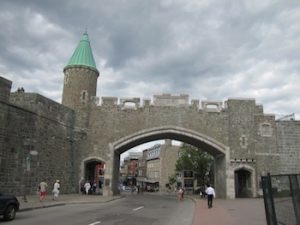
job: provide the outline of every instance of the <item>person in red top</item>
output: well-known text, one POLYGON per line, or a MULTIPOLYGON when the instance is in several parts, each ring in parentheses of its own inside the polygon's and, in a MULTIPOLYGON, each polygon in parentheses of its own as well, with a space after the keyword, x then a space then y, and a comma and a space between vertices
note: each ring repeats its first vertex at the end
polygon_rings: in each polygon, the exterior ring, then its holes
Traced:
POLYGON ((46 195, 47 183, 43 181, 39 184, 39 197, 40 201, 43 201, 45 199, 46 195))

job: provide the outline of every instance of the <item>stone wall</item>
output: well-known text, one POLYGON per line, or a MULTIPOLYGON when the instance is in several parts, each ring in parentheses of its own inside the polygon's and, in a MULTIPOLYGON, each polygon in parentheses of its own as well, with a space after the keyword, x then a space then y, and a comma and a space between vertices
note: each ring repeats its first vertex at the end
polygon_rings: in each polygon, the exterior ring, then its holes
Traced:
POLYGON ((213 113, 198 109, 190 105, 179 107, 146 105, 135 109, 126 109, 119 105, 106 103, 100 106, 95 106, 91 108, 88 138, 89 139, 86 148, 87 153, 91 153, 91 150, 97 149, 97 153, 102 153, 106 159, 105 155, 109 154, 108 147, 108 143, 112 143, 131 134, 155 127, 159 127, 171 125, 190 129, 204 134, 219 141, 224 144, 228 144, 228 139, 224 133, 227 133, 228 129, 227 113, 213 113))
POLYGON ((152 128, 171 125, 189 129, 205 135, 220 142, 225 145, 230 147, 230 157, 240 159, 255 159, 257 152, 271 152, 276 151, 276 142, 274 145, 275 130, 270 137, 262 137, 262 144, 257 144, 258 133, 260 124, 268 120, 274 128, 274 117, 265 116, 260 106, 256 105, 255 100, 245 100, 231 99, 226 102, 227 106, 221 110, 217 110, 203 109, 189 105, 178 107, 166 106, 146 105, 134 109, 130 108, 128 109, 116 104, 117 100, 98 106, 91 107, 88 141, 92 146, 87 146, 87 152, 92 152, 88 149, 97 149, 105 155, 108 154, 108 142, 112 143, 133 133, 152 128))
MULTIPOLYGON (((20 194, 26 189, 26 193, 35 193, 37 185, 42 179, 52 185, 56 179, 60 179, 62 184, 62 193, 78 191, 78 184, 84 175, 84 163, 88 160, 97 159, 108 163, 107 172, 112 169, 114 174, 118 173, 117 165, 119 154, 139 144, 161 139, 175 139, 202 147, 216 158, 220 163, 216 165, 218 177, 217 182, 224 189, 218 192, 232 195, 234 187, 234 170, 245 169, 252 173, 253 189, 260 188, 260 175, 269 172, 273 174, 286 173, 299 173, 300 149, 299 151, 300 121, 275 121, 274 115, 264 115, 262 106, 256 104, 255 99, 228 99, 224 104, 219 101, 206 101, 192 100, 190 105, 186 94, 178 97, 170 95, 156 96, 154 104, 149 100, 144 100, 144 104, 140 105, 140 98, 131 99, 123 98, 119 106, 117 98, 102 98, 102 106, 89 99, 94 92, 96 80, 96 76, 90 74, 94 83, 87 83, 87 93, 77 93, 77 99, 72 100, 74 110, 46 98, 38 94, 18 92, 10 94, 11 82, 3 78, 0 79, 0 186, 2 191, 20 194), (126 148, 117 148, 115 153, 114 144, 120 142, 127 143, 126 148), (170 128, 171 132, 159 133, 165 128, 170 128), (147 136, 148 130, 155 130, 152 136, 147 136), (142 134, 136 139, 137 134, 142 134)), ((67 80, 66 86, 79 80, 67 80)), ((116 179, 114 175, 106 178, 116 179)))
POLYGON ((163 94, 161 95, 155 95, 153 96, 154 100, 154 105, 159 106, 171 106, 176 107, 186 105, 190 104, 189 103, 189 96, 184 94, 179 95, 163 94))
POLYGON ((280 160, 278 162, 278 166, 274 172, 274 174, 300 174, 300 121, 276 121, 277 135, 277 144, 278 152, 280 156, 280 160))
POLYGON ((74 114, 73 110, 58 103, 41 95, 34 93, 29 93, 15 92, 10 94, 9 102, 14 105, 27 110, 35 112, 38 116, 45 117, 56 122, 70 125, 70 124, 74 123, 74 114))
MULTIPOLYGON (((90 116, 90 123, 88 127, 86 144, 83 149, 82 156, 96 157, 98 155, 102 155, 105 160, 109 160, 109 156, 112 154, 109 145, 136 133, 142 133, 155 128, 173 126, 189 130, 203 135, 208 139, 222 144, 228 147, 229 151, 226 161, 219 165, 219 176, 218 181, 219 189, 222 185, 224 189, 220 191, 225 197, 226 188, 232 190, 233 182, 227 182, 227 188, 223 185, 227 179, 234 180, 234 168, 230 170, 230 159, 247 160, 251 163, 257 159, 256 152, 273 151, 277 145, 271 142, 276 137, 274 131, 270 136, 262 137, 262 143, 257 143, 258 134, 261 124, 269 120, 272 127, 274 123, 274 118, 264 114, 261 106, 257 105, 254 99, 229 99, 222 108, 223 103, 210 101, 203 104, 204 108, 199 108, 199 104, 194 100, 193 104, 180 105, 180 107, 164 105, 147 104, 146 105, 127 108, 122 105, 118 105, 116 98, 112 101, 102 101, 102 106, 95 105, 91 107, 90 116), (207 107, 214 104, 215 108, 207 107), (223 170, 227 168, 227 173, 223 170)), ((222 153, 217 151, 214 147, 205 145, 205 141, 204 142, 189 143, 199 145, 196 147, 202 147, 215 157, 222 153)), ((157 135, 153 140, 166 139, 175 139, 179 137, 175 135, 166 136, 162 135, 157 135)), ((256 186, 259 181, 258 172, 252 175, 256 186)), ((272 170, 271 163, 266 165, 268 170, 272 170)), ((181 141, 188 142, 189 140, 182 136, 181 141)), ((142 140, 134 144, 143 144, 142 140)), ((218 158, 222 161, 224 159, 218 158)), ((84 160, 83 158, 78 160, 84 160)))
POLYGON ((77 187, 74 183, 74 159, 76 152, 73 136, 74 136, 74 122, 75 116, 73 111, 51 100, 36 94, 24 93, 12 93, 10 98, 12 102, 0 102, 0 109, 1 113, 0 122, 1 131, 0 136, 0 186, 2 192, 13 193, 17 195, 25 194, 35 194, 37 190, 37 184, 43 180, 49 184, 49 192, 51 192, 52 186, 57 178, 61 181, 62 193, 70 192, 74 192, 77 187))

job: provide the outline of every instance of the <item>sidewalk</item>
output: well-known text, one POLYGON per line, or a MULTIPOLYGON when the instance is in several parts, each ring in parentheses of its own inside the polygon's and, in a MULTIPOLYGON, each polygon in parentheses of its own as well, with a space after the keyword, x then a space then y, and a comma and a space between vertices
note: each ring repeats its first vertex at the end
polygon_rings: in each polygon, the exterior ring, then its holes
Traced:
POLYGON ((214 199, 213 208, 208 209, 207 204, 207 199, 202 199, 198 198, 194 200, 196 200, 196 204, 193 221, 193 225, 266 225, 265 211, 263 199, 259 198, 246 198, 227 200, 229 199, 214 199))
POLYGON ((36 209, 41 208, 45 208, 49 207, 60 206, 68 204, 74 204, 95 203, 102 203, 111 201, 122 198, 124 196, 117 196, 105 197, 101 195, 94 195, 72 194, 66 194, 64 195, 59 195, 59 197, 57 201, 52 200, 52 195, 47 195, 44 201, 42 202, 39 201, 39 196, 37 195, 32 195, 26 196, 27 198, 27 202, 24 202, 23 197, 17 197, 20 203, 20 211, 24 211, 36 209))

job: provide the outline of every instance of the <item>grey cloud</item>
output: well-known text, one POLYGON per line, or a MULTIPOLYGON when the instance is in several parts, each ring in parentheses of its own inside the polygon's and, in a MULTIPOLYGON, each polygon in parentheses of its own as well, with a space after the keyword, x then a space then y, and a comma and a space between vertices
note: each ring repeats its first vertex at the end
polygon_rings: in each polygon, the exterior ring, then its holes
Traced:
POLYGON ((99 95, 122 96, 130 95, 143 96, 150 95, 160 89, 164 92, 186 93, 196 98, 225 99, 229 97, 251 95, 264 104, 266 109, 299 112, 299 107, 294 104, 286 105, 284 100, 289 101, 289 96, 294 96, 295 88, 284 88, 292 78, 294 83, 299 83, 300 56, 299 37, 299 22, 300 9, 297 1, 206 1, 119 1, 115 0, 93 1, 61 1, 55 0, 49 1, 27 0, 7 1, 3 0, 0 4, 0 52, 0 66, 2 74, 8 73, 19 82, 21 77, 35 80, 42 86, 38 88, 29 85, 27 89, 41 91, 53 99, 60 99, 59 93, 62 89, 62 69, 72 54, 82 34, 87 26, 96 62, 101 74, 98 83, 99 95), (100 80, 107 79, 108 75, 110 80, 103 85, 100 80), (40 16, 41 21, 37 20, 33 21, 34 16, 40 16), (274 74, 268 82, 268 73, 274 74), (101 72, 109 70, 113 72, 107 74, 101 72), (264 93, 260 97, 258 93, 264 93))

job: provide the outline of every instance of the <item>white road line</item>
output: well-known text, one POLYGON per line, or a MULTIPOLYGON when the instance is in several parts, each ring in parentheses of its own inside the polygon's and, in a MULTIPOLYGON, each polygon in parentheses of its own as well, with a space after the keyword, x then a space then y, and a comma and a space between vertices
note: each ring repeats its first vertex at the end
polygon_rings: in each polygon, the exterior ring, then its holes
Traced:
POLYGON ((102 223, 99 221, 97 221, 88 225, 94 225, 102 223))
POLYGON ((133 209, 133 211, 136 211, 141 209, 145 207, 144 206, 140 206, 140 207, 133 209))

